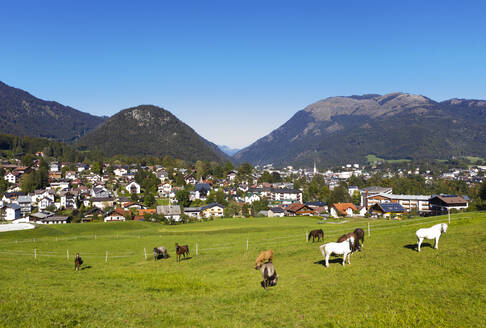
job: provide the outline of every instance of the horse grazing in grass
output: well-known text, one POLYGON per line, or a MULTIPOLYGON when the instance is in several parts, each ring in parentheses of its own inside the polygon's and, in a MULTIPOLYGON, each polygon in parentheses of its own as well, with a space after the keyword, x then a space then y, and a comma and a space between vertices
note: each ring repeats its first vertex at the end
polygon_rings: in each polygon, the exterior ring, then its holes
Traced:
POLYGON ((175 260, 180 261, 181 254, 184 258, 185 260, 186 255, 189 255, 189 249, 188 245, 179 246, 178 243, 175 243, 177 258, 177 259, 175 260))
POLYGON ((264 263, 269 262, 273 262, 273 258, 274 254, 272 250, 265 250, 260 253, 255 262, 255 268, 256 270, 260 269, 263 265, 264 263))
POLYGON ((357 241, 357 246, 360 252, 364 244, 364 237, 365 233, 363 229, 359 228, 358 228, 354 230, 355 235, 356 233, 357 241), (361 246, 359 242, 359 241, 361 240, 361 246))
POLYGON ((316 230, 312 230, 309 234, 308 239, 309 241, 312 236, 312 242, 314 242, 314 239, 317 238, 319 242, 321 239, 321 237, 323 241, 324 239, 324 233, 322 229, 318 229, 316 230))
POLYGON ((320 250, 322 254, 325 259, 325 266, 328 267, 329 265, 329 258, 331 254, 343 255, 343 260, 342 265, 345 266, 346 256, 348 260, 348 264, 350 264, 350 254, 354 246, 355 241, 353 236, 350 237, 341 242, 336 243, 334 242, 328 243, 320 246, 320 250))
POLYGON ((264 289, 265 289, 270 286, 274 286, 277 284, 278 280, 278 276, 275 269, 273 265, 273 263, 269 262, 263 264, 260 269, 262 273, 263 281, 263 285, 264 289))
POLYGON ((355 232, 353 232, 341 236, 337 241, 337 243, 340 243, 351 238, 353 239, 353 244, 351 250, 351 252, 355 252, 358 248, 359 245, 358 238, 355 232))
POLYGON ((153 250, 154 259, 157 260, 161 255, 163 259, 169 258, 168 257, 167 249, 163 246, 160 246, 153 249, 153 250))
POLYGON ((76 253, 75 259, 74 262, 75 267, 75 271, 79 271, 80 270, 80 266, 83 264, 83 260, 82 259, 79 255, 79 253, 76 253))
POLYGON ((446 233, 448 226, 446 223, 441 223, 433 226, 429 228, 423 228, 416 231, 416 235, 418 240, 417 245, 418 243, 418 252, 420 252, 420 247, 424 239, 435 239, 435 243, 434 248, 438 250, 438 247, 439 239, 442 233, 446 233))

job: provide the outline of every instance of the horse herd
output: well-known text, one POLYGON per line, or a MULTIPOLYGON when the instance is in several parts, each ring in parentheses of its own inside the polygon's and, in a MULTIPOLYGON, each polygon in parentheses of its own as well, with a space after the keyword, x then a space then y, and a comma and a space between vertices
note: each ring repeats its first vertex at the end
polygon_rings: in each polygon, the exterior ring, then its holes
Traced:
MULTIPOLYGON (((325 260, 325 266, 329 267, 329 259, 332 254, 343 256, 342 266, 345 266, 346 258, 349 265, 350 263, 350 255, 356 251, 360 251, 363 247, 365 233, 363 229, 357 227, 353 232, 345 234, 338 238, 337 242, 331 242, 321 245, 319 248, 325 260)), ((260 253, 256 259, 255 264, 255 269, 261 271, 263 280, 261 284, 265 288, 276 285, 278 281, 278 276, 273 264, 274 252, 271 250, 265 250, 260 253)), ((448 225, 445 223, 441 223, 428 228, 423 228, 416 231, 417 243, 417 251, 420 252, 420 248, 424 239, 431 239, 435 240, 434 248, 438 250, 438 245, 440 236, 447 231, 448 225)), ((175 261, 180 262, 182 257, 186 260, 186 255, 189 256, 189 249, 188 245, 181 246, 175 242, 175 248, 177 257, 175 261)), ((154 260, 161 258, 168 259, 169 255, 164 245, 153 249, 154 260)), ((307 238, 309 242, 312 236, 312 242, 318 241, 324 240, 324 233, 322 229, 317 229, 310 232, 307 238)), ((75 259, 75 270, 78 271, 83 261, 77 252, 75 259)))

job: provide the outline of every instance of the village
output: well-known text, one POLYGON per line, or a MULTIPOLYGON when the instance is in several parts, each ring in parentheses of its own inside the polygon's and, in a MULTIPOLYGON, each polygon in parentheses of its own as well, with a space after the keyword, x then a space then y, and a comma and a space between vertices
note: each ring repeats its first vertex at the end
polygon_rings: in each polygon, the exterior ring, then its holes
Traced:
MULTIPOLYGON (((297 169, 290 166, 278 170, 269 165, 252 167, 246 163, 235 170, 230 163, 217 179, 205 166, 165 168, 161 165, 129 165, 90 163, 62 163, 54 160, 46 161, 40 152, 30 166, 24 166, 20 160, 3 161, 1 165, 5 187, 0 204, 1 220, 14 223, 56 224, 123 221, 127 220, 161 222, 171 224, 193 222, 225 217, 246 217, 319 216, 323 218, 366 217, 382 217, 398 219, 407 214, 426 216, 468 210, 471 199, 467 194, 397 194, 392 187, 374 186, 359 187, 351 184, 356 178, 366 181, 383 169, 375 166, 362 167, 358 164, 348 164, 334 170, 318 171, 315 165, 313 169, 297 169), (25 176, 39 171, 42 164, 48 172, 46 187, 26 192, 25 176), (314 180, 320 183, 319 188, 328 190, 328 203, 310 192, 314 180), (335 197, 329 195, 340 188, 342 195, 335 197)), ((434 176, 428 171, 383 170, 383 177, 419 176, 427 183, 437 179, 445 181, 457 181, 470 185, 482 182, 486 166, 472 166, 466 169, 451 169, 434 176)))

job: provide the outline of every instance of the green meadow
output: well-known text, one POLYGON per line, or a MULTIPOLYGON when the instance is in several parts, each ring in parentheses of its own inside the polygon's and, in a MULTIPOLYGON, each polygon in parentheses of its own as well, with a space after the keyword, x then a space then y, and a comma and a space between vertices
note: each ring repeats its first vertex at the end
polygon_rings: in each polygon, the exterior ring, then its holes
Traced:
POLYGON ((138 222, 74 224, 41 226, 34 230, 0 233, 0 327, 7 327, 328 327, 483 327, 486 319, 486 212, 453 214, 448 232, 441 237, 438 251, 432 248, 433 241, 426 241, 420 254, 415 249, 415 230, 447 221, 447 217, 416 218, 398 221, 355 219, 346 222, 330 221, 321 225, 316 217, 278 218, 223 219, 193 224, 171 226, 162 224, 138 222), (309 230, 323 228, 326 242, 335 241, 341 235, 358 227, 365 228, 366 234, 363 251, 351 255, 351 265, 342 266, 340 257, 331 257, 330 268, 323 267, 318 243, 306 242, 305 235, 309 230), (275 253, 274 263, 279 277, 278 285, 265 290, 261 287, 261 273, 253 268, 255 258, 263 249, 272 249, 275 253), (176 263, 174 242, 190 245, 191 258, 176 263), (154 261, 152 251, 155 246, 167 246, 170 259, 154 261), (77 251, 85 261, 80 272, 75 272, 73 261, 77 251), (371 229, 368 237, 368 221, 371 229))

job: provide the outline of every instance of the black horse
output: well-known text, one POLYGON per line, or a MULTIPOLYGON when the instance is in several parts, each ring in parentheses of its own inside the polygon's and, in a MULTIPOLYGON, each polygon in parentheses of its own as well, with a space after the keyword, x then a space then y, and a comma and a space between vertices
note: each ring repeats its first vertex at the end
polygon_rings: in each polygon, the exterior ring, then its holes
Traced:
POLYGON ((355 233, 357 238, 357 242, 358 250, 361 251, 362 246, 363 248, 364 241, 364 237, 365 233, 363 229, 359 228, 358 228, 354 230, 354 234, 355 233), (361 245, 359 244, 359 240, 361 240, 361 245))
POLYGON ((324 233, 322 229, 318 229, 316 230, 312 230, 309 234, 308 239, 309 241, 312 236, 312 240, 314 243, 314 239, 317 238, 319 242, 321 239, 321 237, 323 241, 324 239, 324 233))
POLYGON ((75 259, 74 261, 75 267, 75 271, 79 271, 82 264, 83 264, 83 260, 82 259, 79 255, 79 253, 76 253, 75 259))

